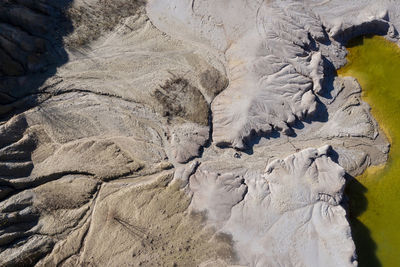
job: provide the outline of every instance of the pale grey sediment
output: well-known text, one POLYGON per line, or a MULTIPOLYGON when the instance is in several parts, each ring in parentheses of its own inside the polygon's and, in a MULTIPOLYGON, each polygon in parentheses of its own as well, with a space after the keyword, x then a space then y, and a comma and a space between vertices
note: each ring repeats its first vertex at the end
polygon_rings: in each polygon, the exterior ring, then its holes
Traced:
POLYGON ((346 214, 343 192, 346 181, 350 176, 359 174, 368 166, 385 162, 389 148, 387 140, 369 111, 369 106, 361 100, 361 89, 356 79, 336 77, 335 70, 346 63, 345 41, 362 34, 381 34, 396 42, 400 25, 400 11, 394 1, 267 1, 151 0, 147 3, 116 0, 112 3, 103 0, 75 1, 71 8, 66 1, 31 1, 9 0, 0 3, 0 113, 2 117, 0 127, 0 266, 31 265, 44 266, 99 265, 120 266, 126 264, 196 266, 227 266, 233 264, 249 266, 356 266, 357 258, 346 214))

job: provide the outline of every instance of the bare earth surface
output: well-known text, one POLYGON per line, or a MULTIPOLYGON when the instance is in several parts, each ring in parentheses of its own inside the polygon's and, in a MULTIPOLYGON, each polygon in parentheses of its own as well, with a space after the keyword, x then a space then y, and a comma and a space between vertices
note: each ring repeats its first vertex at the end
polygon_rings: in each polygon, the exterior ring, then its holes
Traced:
POLYGON ((0 266, 350 266, 357 266, 357 257, 346 215, 347 199, 343 194, 346 182, 369 166, 386 162, 389 146, 387 139, 370 113, 370 107, 361 100, 361 87, 353 77, 337 77, 336 70, 346 63, 345 41, 362 34, 380 34, 397 43, 400 12, 397 1, 349 1, 173 0, 130 1, 126 0, 37 0, 3 0, 0 7, 0 266))

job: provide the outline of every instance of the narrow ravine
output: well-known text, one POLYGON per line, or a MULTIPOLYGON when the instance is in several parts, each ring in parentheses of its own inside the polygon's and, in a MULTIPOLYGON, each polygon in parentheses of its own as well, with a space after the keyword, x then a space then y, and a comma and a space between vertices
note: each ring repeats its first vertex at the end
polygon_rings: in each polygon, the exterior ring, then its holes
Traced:
POLYGON ((369 167, 366 172, 350 184, 347 191, 350 198, 350 221, 352 225, 352 233, 356 244, 360 267, 369 266, 375 266, 392 267, 399 266, 400 260, 400 149, 399 143, 400 137, 400 48, 396 44, 378 36, 372 37, 361 37, 351 41, 347 48, 349 52, 347 59, 349 63, 338 71, 339 76, 354 76, 359 82, 363 90, 362 97, 371 107, 373 115, 388 138, 391 144, 388 162, 383 166, 369 167))

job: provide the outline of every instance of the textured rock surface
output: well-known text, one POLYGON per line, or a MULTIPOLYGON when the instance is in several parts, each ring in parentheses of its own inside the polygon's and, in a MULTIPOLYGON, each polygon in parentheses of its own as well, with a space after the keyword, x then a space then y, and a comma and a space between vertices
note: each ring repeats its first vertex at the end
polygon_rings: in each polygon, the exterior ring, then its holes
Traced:
MULTIPOLYGON (((213 38, 216 34, 225 39, 214 45, 225 53, 226 66, 230 80, 229 86, 215 100, 212 104, 213 120, 213 139, 217 145, 229 145, 241 149, 246 148, 242 141, 254 131, 258 133, 269 133, 274 130, 278 130, 288 134, 293 133, 289 127, 298 119, 302 119, 317 112, 317 103, 315 93, 322 93, 323 71, 323 55, 319 46, 329 41, 328 37, 316 15, 306 8, 302 4, 285 2, 267 5, 254 3, 254 5, 246 8, 247 13, 239 16, 235 13, 242 9, 236 6, 246 2, 236 1, 231 13, 224 12, 224 8, 229 5, 227 1, 222 1, 215 8, 213 3, 208 1, 196 1, 189 10, 189 2, 182 1, 165 2, 159 1, 152 1, 148 7, 150 16, 157 26, 163 30, 174 33, 184 27, 189 27, 193 34, 199 33, 203 38, 213 38), (177 27, 168 26, 178 24, 174 18, 167 17, 169 11, 175 7, 177 2, 180 8, 174 10, 184 17, 177 27), (207 22, 203 24, 205 16, 203 13, 212 8, 214 9, 207 22), (219 34, 221 23, 226 34, 219 34), (236 26, 241 28, 236 32, 236 26)), ((331 42, 330 49, 339 49, 339 44, 331 42)), ((331 56, 328 49, 323 52, 327 57, 331 56)), ((207 40, 203 42, 213 43, 214 40, 207 40)))
POLYGON ((328 157, 330 147, 326 146, 318 149, 307 149, 283 159, 277 159, 268 164, 263 173, 246 170, 239 178, 229 173, 222 176, 201 171, 195 174, 190 181, 190 186, 194 193, 192 204, 196 210, 207 211, 209 221, 217 224, 217 228, 221 231, 231 234, 242 264, 256 266, 353 266, 354 258, 354 246, 351 240, 351 234, 345 216, 345 211, 340 205, 345 182, 344 175, 345 171, 328 157))
POLYGON ((368 165, 385 162, 389 148, 388 143, 361 97, 361 89, 355 79, 335 77, 335 69, 345 64, 345 41, 359 34, 380 33, 397 42, 397 29, 400 25, 400 10, 394 1, 383 1, 372 5, 372 1, 306 1, 150 0, 147 4, 141 1, 115 0, 36 1, 5 0, 0 5, 0 266, 36 265, 41 266, 140 266, 227 266, 234 264, 249 266, 357 266, 355 250, 346 216, 343 192, 346 180, 362 172, 368 165))

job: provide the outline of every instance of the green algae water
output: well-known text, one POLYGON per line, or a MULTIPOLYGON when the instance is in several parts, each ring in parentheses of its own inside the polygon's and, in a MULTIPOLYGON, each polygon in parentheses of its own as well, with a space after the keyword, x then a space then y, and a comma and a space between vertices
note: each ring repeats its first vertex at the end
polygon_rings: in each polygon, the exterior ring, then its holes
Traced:
POLYGON ((338 71, 339 76, 351 76, 357 78, 362 88, 362 97, 372 108, 371 112, 376 119, 390 141, 391 145, 388 162, 383 166, 370 168, 363 174, 350 183, 346 191, 350 199, 350 221, 354 240, 356 244, 360 267, 369 266, 395 267, 400 266, 400 130, 400 48, 395 44, 379 36, 358 38, 350 42, 348 46, 348 64, 338 71))

